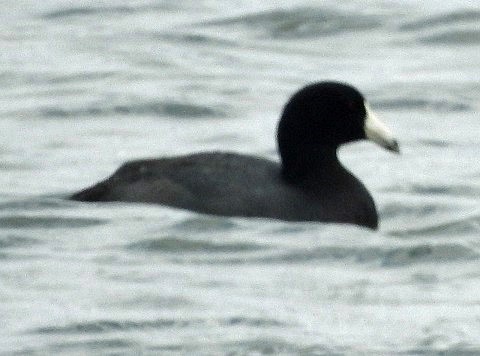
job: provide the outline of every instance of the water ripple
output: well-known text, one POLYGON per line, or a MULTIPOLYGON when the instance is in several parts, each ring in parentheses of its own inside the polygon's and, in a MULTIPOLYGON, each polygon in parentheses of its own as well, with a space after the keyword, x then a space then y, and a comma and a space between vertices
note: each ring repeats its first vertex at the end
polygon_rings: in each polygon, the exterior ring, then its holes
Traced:
POLYGON ((379 17, 366 15, 356 12, 344 12, 337 10, 314 7, 274 10, 254 13, 236 17, 212 21, 203 24, 205 25, 237 28, 240 26, 248 30, 253 30, 268 38, 281 39, 306 38, 339 34, 344 32, 368 30, 378 28, 381 24, 379 17))
POLYGON ((49 326, 36 328, 30 333, 47 335, 48 334, 60 334, 64 335, 71 334, 92 334, 105 333, 115 331, 123 331, 135 329, 140 330, 153 328, 158 329, 175 327, 176 328, 182 328, 190 326, 196 322, 189 320, 167 319, 156 319, 158 320, 138 321, 134 321, 126 320, 122 321, 116 320, 100 320, 85 322, 74 323, 63 326, 49 326))
POLYGON ((421 345, 417 348, 414 348, 407 351, 398 353, 400 355, 450 355, 473 356, 478 356, 480 353, 480 349, 477 345, 469 344, 459 344, 450 346, 446 346, 444 340, 448 338, 433 337, 429 338, 427 337, 424 341, 425 345, 421 345), (432 345, 434 341, 438 342, 442 346, 432 345))
POLYGON ((423 110, 443 112, 447 111, 450 112, 460 112, 472 110, 471 106, 463 102, 453 101, 443 98, 440 100, 435 100, 424 98, 400 98, 381 100, 375 101, 375 106, 387 110, 423 110))
POLYGON ((214 118, 226 116, 226 110, 219 107, 213 107, 204 105, 172 101, 153 101, 149 102, 121 103, 116 104, 104 103, 100 103, 96 104, 92 103, 84 107, 78 108, 62 107, 58 106, 46 107, 40 109, 34 114, 49 118, 75 118, 87 116, 95 116, 102 115, 107 116, 111 115, 134 116, 140 115, 163 116, 182 118, 197 118, 210 117, 214 118))
POLYGON ((325 345, 315 345, 305 346, 295 343, 290 343, 281 339, 269 338, 259 338, 257 339, 252 339, 221 345, 221 349, 214 353, 222 354, 221 350, 229 350, 229 354, 236 355, 236 354, 243 355, 330 355, 334 356, 339 355, 344 355, 346 350, 337 350, 333 347, 329 347, 325 345))
POLYGON ((225 217, 205 216, 202 215, 197 217, 189 218, 181 221, 181 222, 173 224, 170 228, 172 231, 179 232, 189 233, 193 232, 197 233, 200 232, 223 231, 236 230, 237 224, 231 219, 225 217))
POLYGON ((67 207, 71 205, 71 203, 63 199, 56 199, 43 198, 39 199, 35 199, 13 200, 0 203, 0 211, 10 211, 14 210, 29 211, 38 211, 51 208, 56 209, 62 209, 67 207))
POLYGON ((465 10, 463 11, 457 11, 449 13, 417 20, 403 24, 400 27, 401 30, 407 30, 407 31, 423 29, 428 28, 435 26, 446 26, 459 23, 470 22, 478 23, 480 20, 480 11, 476 10, 465 10))
POLYGON ((220 320, 220 324, 227 326, 236 326, 241 325, 255 327, 280 327, 285 326, 285 323, 279 321, 274 319, 258 318, 243 317, 237 316, 238 317, 233 317, 220 320))
POLYGON ((251 257, 247 256, 216 259, 199 259, 193 262, 212 264, 243 264, 258 263, 262 264, 309 263, 313 261, 321 262, 334 261, 349 261, 362 264, 365 263, 373 263, 385 267, 396 267, 424 263, 454 262, 460 260, 462 261, 476 259, 480 256, 475 249, 461 244, 449 243, 440 244, 428 243, 411 245, 386 247, 376 246, 359 247, 341 246, 324 246, 312 249, 298 249, 286 252, 261 256, 262 257, 255 256, 251 257))
POLYGON ((163 33, 156 36, 157 39, 171 41, 175 43, 183 42, 186 45, 200 45, 204 46, 207 45, 211 45, 220 47, 225 48, 235 47, 237 44, 233 41, 228 39, 224 39, 216 37, 209 35, 194 33, 163 33))
POLYGON ((59 9, 48 12, 41 15, 41 18, 48 20, 57 20, 68 19, 74 17, 85 18, 83 17, 96 16, 109 17, 117 15, 128 15, 143 12, 161 11, 178 9, 178 5, 167 4, 169 2, 161 2, 154 5, 146 4, 148 5, 118 6, 95 6, 73 7, 59 9))
POLYGON ((54 342, 44 349, 25 349, 18 352, 19 355, 42 354, 73 354, 77 355, 92 354, 102 354, 115 355, 128 353, 141 354, 142 346, 134 341, 132 341, 128 338, 103 338, 101 339, 84 339, 77 341, 54 342))
POLYGON ((193 240, 174 237, 164 237, 162 238, 147 239, 129 244, 126 248, 129 250, 137 250, 151 252, 177 252, 181 253, 186 252, 237 252, 257 250, 264 248, 258 244, 248 243, 216 243, 207 241, 193 240))
POLYGON ((19 236, 14 235, 10 235, 12 236, 0 237, 0 250, 6 248, 29 246, 37 245, 43 243, 37 239, 19 236))
POLYGON ((435 147, 440 148, 444 148, 455 145, 455 143, 450 141, 445 140, 441 140, 432 138, 425 138, 423 139, 418 139, 417 142, 425 146, 435 147))
POLYGON ((57 334, 61 335, 80 334, 100 334, 112 332, 134 330, 197 327, 203 325, 210 324, 213 322, 220 326, 231 327, 239 326, 243 325, 257 327, 283 327, 287 325, 280 321, 274 319, 246 317, 240 316, 232 316, 234 317, 222 318, 216 320, 198 319, 161 319, 134 321, 132 320, 99 320, 73 323, 62 326, 51 326, 39 327, 29 331, 30 334, 39 334, 44 335, 57 334))
MULTIPOLYGON (((395 185, 385 189, 386 192, 418 194, 423 195, 430 196, 439 195, 437 196, 450 195, 458 197, 475 197, 479 196, 480 192, 479 188, 475 186, 466 184, 456 183, 410 183, 412 184, 395 185)), ((431 144, 430 145, 438 147, 444 144, 439 141, 425 141, 431 144)), ((417 207, 423 210, 425 206, 430 206, 430 204, 425 204, 424 207, 417 207)))
POLYGON ((71 217, 51 216, 36 216, 16 215, 8 216, 0 217, 0 228, 22 228, 26 229, 43 228, 79 228, 92 226, 105 224, 105 220, 90 218, 71 217))
POLYGON ((384 218, 390 218, 399 216, 414 217, 418 218, 427 217, 437 213, 447 213, 451 211, 451 207, 443 206, 439 204, 431 203, 426 202, 421 205, 409 204, 411 203, 406 204, 399 202, 395 201, 395 202, 385 204, 381 210, 381 216, 384 218))
POLYGON ((471 216, 463 216, 456 218, 452 218, 448 220, 444 220, 426 225, 401 229, 388 233, 392 236, 401 237, 436 236, 444 236, 477 235, 480 231, 480 216, 475 215, 471 216))
POLYGON ((477 259, 479 256, 477 252, 471 248, 460 244, 455 244, 422 244, 413 246, 396 248, 392 249, 386 253, 382 261, 382 265, 386 267, 393 266, 402 266, 417 263, 424 263, 428 262, 432 263, 447 262, 462 261, 474 259, 477 259))
POLYGON ((476 10, 462 10, 431 17, 424 18, 410 22, 405 23, 399 26, 399 30, 411 32, 414 31, 419 32, 417 36, 417 41, 424 44, 439 45, 470 45, 480 43, 480 32, 478 29, 478 23, 480 20, 480 11, 476 10), (433 30, 433 33, 424 33, 429 30, 433 30))
POLYGON ((465 45, 480 44, 480 30, 474 29, 453 29, 451 30, 444 31, 430 35, 423 36, 419 38, 419 41, 426 44, 434 44, 457 45, 465 45))
POLYGON ((133 12, 134 8, 125 6, 113 6, 109 7, 81 7, 75 8, 75 7, 56 10, 44 14, 41 16, 45 19, 56 19, 74 17, 81 17, 95 15, 100 15, 125 14, 129 14, 133 12))

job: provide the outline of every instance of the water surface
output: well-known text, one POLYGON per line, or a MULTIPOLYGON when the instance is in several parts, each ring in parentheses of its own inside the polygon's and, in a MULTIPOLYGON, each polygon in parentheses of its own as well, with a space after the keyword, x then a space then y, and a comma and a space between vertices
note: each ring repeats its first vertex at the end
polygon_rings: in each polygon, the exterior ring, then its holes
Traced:
POLYGON ((281 7, 277 2, 231 1, 219 3, 208 1, 78 1, 73 3, 53 0, 40 2, 20 1, 4 6, 0 16, 0 260, 0 354, 376 354, 480 353, 480 274, 478 269, 480 225, 479 112, 480 42, 478 6, 468 1, 373 1, 317 2, 297 0, 281 7), (281 108, 289 95, 308 82, 326 79, 346 81, 360 88, 378 114, 390 125, 401 142, 402 156, 396 157, 368 143, 355 143, 341 149, 341 159, 370 189, 380 211, 381 227, 378 233, 352 226, 206 216, 164 207, 136 204, 85 204, 66 201, 63 197, 108 175, 125 160, 214 149, 240 151, 277 159, 274 133, 281 108))

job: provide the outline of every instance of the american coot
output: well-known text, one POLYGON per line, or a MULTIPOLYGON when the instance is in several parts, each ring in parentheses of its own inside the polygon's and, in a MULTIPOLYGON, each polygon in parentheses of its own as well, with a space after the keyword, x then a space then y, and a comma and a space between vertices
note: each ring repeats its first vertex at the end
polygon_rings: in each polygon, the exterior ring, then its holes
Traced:
POLYGON ((377 228, 378 219, 374 201, 364 185, 339 163, 336 151, 340 144, 363 139, 369 139, 390 151, 399 152, 398 144, 389 131, 372 113, 362 95, 352 86, 336 82, 318 82, 305 87, 293 95, 285 107, 279 123, 277 136, 281 163, 258 157, 233 153, 218 152, 198 153, 184 156, 130 161, 121 166, 112 176, 93 186, 72 195, 71 199, 81 201, 114 201, 156 203, 211 214, 229 216, 263 217, 292 221, 313 221, 347 223, 362 225, 373 229, 377 228))

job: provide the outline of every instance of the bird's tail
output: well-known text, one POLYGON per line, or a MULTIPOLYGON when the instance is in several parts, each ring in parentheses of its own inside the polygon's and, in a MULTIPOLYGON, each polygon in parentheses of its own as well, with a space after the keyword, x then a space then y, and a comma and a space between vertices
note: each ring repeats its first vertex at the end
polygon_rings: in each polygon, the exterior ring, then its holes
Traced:
POLYGON ((69 199, 71 200, 78 201, 94 202, 95 201, 105 201, 108 193, 108 186, 106 182, 101 182, 91 187, 82 190, 71 195, 69 199))

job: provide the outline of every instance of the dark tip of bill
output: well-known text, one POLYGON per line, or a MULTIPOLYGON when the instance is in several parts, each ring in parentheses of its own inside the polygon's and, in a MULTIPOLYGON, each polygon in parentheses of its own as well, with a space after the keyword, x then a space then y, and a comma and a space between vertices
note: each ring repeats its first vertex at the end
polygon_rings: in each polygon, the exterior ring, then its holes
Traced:
POLYGON ((388 144, 387 149, 395 153, 400 154, 400 150, 399 145, 397 140, 393 140, 388 144))

